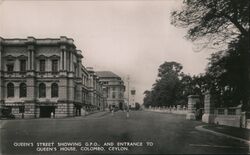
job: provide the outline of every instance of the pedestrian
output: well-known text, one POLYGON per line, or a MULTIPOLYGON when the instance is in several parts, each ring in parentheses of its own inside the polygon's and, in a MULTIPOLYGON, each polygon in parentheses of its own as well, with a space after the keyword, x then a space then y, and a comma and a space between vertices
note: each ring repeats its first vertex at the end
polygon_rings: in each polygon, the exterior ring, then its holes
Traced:
POLYGON ((126 118, 129 118, 129 108, 127 108, 126 118))
POLYGON ((111 109, 112 115, 113 117, 114 114, 114 108, 111 109))
POLYGON ((55 113, 51 112, 51 118, 54 118, 54 114, 55 113))

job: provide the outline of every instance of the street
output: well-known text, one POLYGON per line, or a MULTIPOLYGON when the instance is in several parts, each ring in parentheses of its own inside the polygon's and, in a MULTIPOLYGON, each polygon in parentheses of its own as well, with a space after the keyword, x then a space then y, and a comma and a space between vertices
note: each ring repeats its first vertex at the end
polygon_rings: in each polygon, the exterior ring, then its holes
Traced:
POLYGON ((110 112, 102 115, 94 114, 86 117, 82 117, 59 119, 51 119, 47 118, 41 119, 13 120, 1 120, 1 150, 2 154, 67 154, 77 154, 92 153, 96 154, 109 153, 118 154, 116 153, 137 154, 190 154, 227 153, 248 153, 249 149, 248 145, 240 141, 221 136, 216 136, 216 135, 195 129, 198 125, 205 125, 202 122, 186 120, 184 115, 167 114, 141 111, 130 111, 130 118, 126 118, 126 112, 118 111, 112 116, 110 112), (142 142, 143 146, 113 147, 111 148, 105 145, 104 150, 100 150, 104 143, 113 144, 111 143, 117 144, 117 142, 142 142), (59 150, 58 143, 64 143, 75 142, 77 146, 59 150), (37 147, 37 143, 47 143, 44 148, 48 148, 43 150, 37 147), (90 146, 99 147, 99 150, 91 150, 90 146), (51 149, 48 149, 49 145, 48 143, 55 143, 51 149), (33 146, 28 145, 27 143, 32 143, 33 146), (57 151, 53 150, 54 147, 57 151))

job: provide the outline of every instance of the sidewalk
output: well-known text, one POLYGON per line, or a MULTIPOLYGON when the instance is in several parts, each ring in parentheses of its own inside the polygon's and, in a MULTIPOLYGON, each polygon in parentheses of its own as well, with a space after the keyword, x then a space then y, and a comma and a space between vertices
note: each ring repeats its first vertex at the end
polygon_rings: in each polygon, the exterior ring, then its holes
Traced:
POLYGON ((210 124, 208 125, 204 125, 203 128, 206 129, 216 132, 228 135, 239 138, 244 139, 248 141, 250 140, 250 131, 249 129, 241 128, 234 127, 221 125, 210 124))
POLYGON ((250 130, 248 129, 239 128, 227 126, 210 124, 208 125, 204 125, 196 126, 195 128, 200 131, 205 132, 211 133, 218 136, 227 137, 227 138, 237 140, 242 142, 248 145, 250 150, 250 130))

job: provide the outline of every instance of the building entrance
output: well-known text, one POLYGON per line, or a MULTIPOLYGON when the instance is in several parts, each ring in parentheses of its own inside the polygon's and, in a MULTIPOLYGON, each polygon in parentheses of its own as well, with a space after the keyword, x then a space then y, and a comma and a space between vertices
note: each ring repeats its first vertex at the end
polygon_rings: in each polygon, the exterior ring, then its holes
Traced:
POLYGON ((123 103, 121 101, 119 104, 119 109, 122 110, 123 110, 123 103))
POLYGON ((41 106, 40 109, 40 117, 43 118, 50 118, 51 117, 51 113, 52 111, 54 115, 55 113, 55 107, 53 106, 41 106))

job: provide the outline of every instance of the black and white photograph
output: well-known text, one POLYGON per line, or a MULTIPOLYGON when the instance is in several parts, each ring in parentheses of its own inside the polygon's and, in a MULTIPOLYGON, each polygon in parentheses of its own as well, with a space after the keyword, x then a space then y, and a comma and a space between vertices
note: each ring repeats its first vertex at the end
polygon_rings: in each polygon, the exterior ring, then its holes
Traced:
POLYGON ((115 155, 124 154, 250 154, 250 63, 249 18, 250 0, 245 0, 0 0, 0 155, 58 155, 111 154, 115 155))

